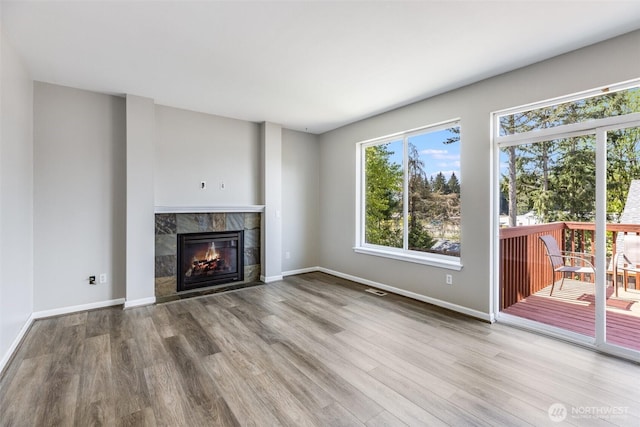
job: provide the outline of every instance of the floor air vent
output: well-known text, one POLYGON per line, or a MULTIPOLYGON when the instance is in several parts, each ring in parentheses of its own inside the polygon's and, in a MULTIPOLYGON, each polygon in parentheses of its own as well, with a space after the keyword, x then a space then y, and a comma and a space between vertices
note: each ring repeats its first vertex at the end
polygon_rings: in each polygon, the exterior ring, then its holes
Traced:
POLYGON ((370 289, 366 289, 365 291, 373 294, 379 296, 384 296, 388 294, 384 292, 376 289, 368 288, 370 289))

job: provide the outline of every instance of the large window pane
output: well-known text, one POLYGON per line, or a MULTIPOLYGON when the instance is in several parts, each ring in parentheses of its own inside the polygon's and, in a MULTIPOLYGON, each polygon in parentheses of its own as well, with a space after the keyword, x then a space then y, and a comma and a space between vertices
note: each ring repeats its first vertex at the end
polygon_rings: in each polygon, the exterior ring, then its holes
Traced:
POLYGON ((640 127, 631 127, 607 132, 607 218, 609 222, 640 222, 640 210, 636 206, 637 200, 632 200, 634 206, 626 206, 628 198, 628 194, 632 181, 640 179, 640 127), (622 212, 627 207, 627 211, 637 213, 636 216, 631 217, 627 216, 626 221, 622 220, 622 212))
POLYGON ((409 154, 408 159, 408 173, 409 187, 408 202, 408 249, 413 250, 459 256, 460 252, 460 167, 459 126, 425 133, 408 137, 409 154))
POLYGON ((501 225, 510 227, 562 221, 593 221, 595 205, 595 139, 593 135, 586 135, 578 137, 565 138, 501 149, 501 225))

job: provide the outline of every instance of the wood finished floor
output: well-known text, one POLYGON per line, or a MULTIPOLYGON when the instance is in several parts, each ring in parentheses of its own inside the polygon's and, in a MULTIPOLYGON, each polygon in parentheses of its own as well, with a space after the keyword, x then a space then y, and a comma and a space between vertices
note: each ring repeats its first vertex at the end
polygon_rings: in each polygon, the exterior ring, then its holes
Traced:
POLYGON ((378 297, 365 292, 362 286, 321 273, 309 273, 266 285, 227 293, 126 310, 114 307, 35 321, 0 381, 0 426, 98 425, 137 426, 278 426, 318 426, 553 425, 547 411, 553 403, 563 403, 569 412, 565 425, 640 425, 640 366, 565 343, 498 324, 491 325, 429 305, 393 295, 378 297), (613 418, 585 416, 585 408, 623 411, 613 418), (571 416, 572 408, 581 412, 582 418, 571 416))

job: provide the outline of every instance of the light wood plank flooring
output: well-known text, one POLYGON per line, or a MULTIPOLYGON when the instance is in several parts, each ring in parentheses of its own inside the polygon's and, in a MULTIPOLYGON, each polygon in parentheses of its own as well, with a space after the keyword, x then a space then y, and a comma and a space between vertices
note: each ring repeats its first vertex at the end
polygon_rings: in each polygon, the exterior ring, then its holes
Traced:
POLYGON ((559 341, 497 324, 492 325, 395 295, 380 297, 364 292, 365 287, 321 273, 309 273, 263 286, 123 311, 120 307, 84 312, 36 321, 0 380, 0 426, 98 425, 137 426, 357 426, 484 425, 488 426, 553 425, 548 412, 552 404, 562 404, 566 411, 565 425, 640 425, 640 366, 559 341))

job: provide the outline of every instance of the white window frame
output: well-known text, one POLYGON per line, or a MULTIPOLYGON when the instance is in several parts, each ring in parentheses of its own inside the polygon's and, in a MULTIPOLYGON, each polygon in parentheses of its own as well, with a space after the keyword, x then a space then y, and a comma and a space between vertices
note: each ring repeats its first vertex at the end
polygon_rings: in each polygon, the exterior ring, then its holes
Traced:
POLYGON ((462 269, 461 255, 455 256, 405 249, 408 241, 408 231, 406 210, 408 206, 408 138, 424 133, 435 132, 453 127, 460 127, 460 144, 462 140, 462 129, 460 117, 414 129, 356 143, 356 215, 355 222, 356 228, 355 244, 353 249, 356 253, 383 257, 403 261, 421 264, 458 271, 462 269), (365 221, 363 217, 365 210, 365 197, 366 193, 363 174, 365 170, 365 160, 364 151, 367 147, 395 141, 402 139, 404 145, 403 152, 403 244, 405 248, 396 248, 366 243, 365 238, 365 221))

